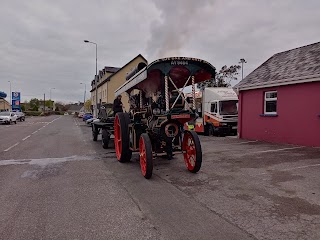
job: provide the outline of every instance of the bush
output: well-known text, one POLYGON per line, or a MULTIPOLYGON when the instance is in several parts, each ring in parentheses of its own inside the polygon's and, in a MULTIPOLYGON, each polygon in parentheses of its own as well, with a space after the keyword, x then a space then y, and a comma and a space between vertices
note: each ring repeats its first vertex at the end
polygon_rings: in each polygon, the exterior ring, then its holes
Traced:
POLYGON ((56 111, 52 112, 52 114, 59 115, 63 115, 65 113, 60 111, 59 111, 56 111))
POLYGON ((24 112, 26 116, 40 116, 41 112, 35 111, 26 111, 24 112))

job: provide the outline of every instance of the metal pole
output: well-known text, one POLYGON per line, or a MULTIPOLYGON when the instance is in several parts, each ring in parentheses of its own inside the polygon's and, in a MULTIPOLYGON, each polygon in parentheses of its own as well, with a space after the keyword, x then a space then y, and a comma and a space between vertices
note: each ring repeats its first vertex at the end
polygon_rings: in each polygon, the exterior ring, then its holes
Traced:
POLYGON ((247 63, 245 59, 243 58, 239 60, 241 61, 238 63, 241 63, 242 75, 242 81, 243 79, 243 64, 246 63, 247 63))
POLYGON ((243 79, 243 61, 242 63, 242 81, 243 79))
POLYGON ((12 98, 11 85, 11 81, 7 81, 10 83, 10 102, 9 107, 10 105, 10 111, 12 111, 12 98))
MULTIPOLYGON (((50 88, 50 108, 54 108, 53 107, 52 98, 52 92, 51 91, 56 88, 50 88)), ((54 109, 52 109, 52 110, 53 110, 54 109)))
POLYGON ((98 83, 97 68, 97 43, 86 40, 83 41, 86 43, 88 43, 95 44, 96 48, 96 67, 95 82, 95 95, 96 95, 95 99, 96 103, 95 106, 96 104, 95 111, 95 115, 97 118, 98 112, 98 83))
POLYGON ((195 78, 196 77, 192 76, 192 94, 193 102, 192 107, 193 105, 193 110, 197 109, 196 108, 195 97, 195 78))
POLYGON ((96 82, 96 118, 98 115, 98 83, 97 68, 97 45, 95 42, 96 48, 96 78, 95 76, 96 82))
POLYGON ((165 79, 165 98, 166 108, 166 112, 170 111, 169 110, 169 99, 168 84, 168 77, 166 74, 165 79))
POLYGON ((84 104, 86 101, 86 84, 84 82, 85 87, 84 96, 84 104))
POLYGON ((84 104, 86 101, 86 84, 81 82, 80 84, 82 85, 83 83, 84 87, 84 104))
POLYGON ((44 95, 44 114, 45 112, 45 93, 44 95))
POLYGON ((140 111, 141 111, 143 104, 142 91, 141 89, 139 94, 140 96, 140 100, 139 107, 140 111))

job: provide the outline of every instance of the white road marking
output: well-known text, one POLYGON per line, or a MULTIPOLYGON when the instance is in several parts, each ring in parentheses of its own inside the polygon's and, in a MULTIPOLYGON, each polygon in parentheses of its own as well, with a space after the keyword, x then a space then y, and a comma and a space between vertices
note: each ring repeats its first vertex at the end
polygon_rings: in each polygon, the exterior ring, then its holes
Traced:
POLYGON ((19 144, 19 142, 15 144, 8 148, 3 151, 6 152, 13 148, 19 144))
MULTIPOLYGON (((66 162, 71 161, 80 161, 93 160, 93 161, 97 160, 95 157, 86 155, 87 156, 82 156, 75 155, 68 157, 56 158, 52 158, 32 159, 16 159, 18 160, 12 159, 4 160, 0 160, 0 166, 11 165, 17 165, 26 164, 33 165, 37 165, 41 167, 45 167, 48 165, 66 162)), ((88 154, 92 154, 95 152, 92 152, 88 154)))
POLYGON ((311 167, 315 167, 320 166, 320 164, 311 164, 313 165, 308 165, 296 167, 284 169, 280 171, 288 171, 297 169, 301 169, 311 167))
POLYGON ((30 135, 28 135, 28 136, 22 139, 22 141, 24 141, 32 136, 30 135))
POLYGON ((280 149, 269 150, 261 151, 253 152, 245 153, 245 155, 248 154, 255 154, 264 153, 275 152, 289 150, 296 149, 305 148, 304 146, 300 146, 300 147, 284 148, 280 149))
MULTIPOLYGON (((57 120, 61 118, 61 116, 57 118, 56 118, 50 122, 42 122, 47 124, 43 126, 42 127, 35 131, 30 135, 29 135, 26 137, 21 140, 24 141, 30 137, 32 137, 30 136, 36 133, 40 130, 45 127, 51 123, 52 123, 57 120)), ((19 144, 19 142, 6 149, 3 151, 6 152, 8 151, 19 144)))
POLYGON ((256 140, 254 141, 249 141, 245 142, 233 143, 233 145, 243 144, 250 143, 259 142, 256 140))

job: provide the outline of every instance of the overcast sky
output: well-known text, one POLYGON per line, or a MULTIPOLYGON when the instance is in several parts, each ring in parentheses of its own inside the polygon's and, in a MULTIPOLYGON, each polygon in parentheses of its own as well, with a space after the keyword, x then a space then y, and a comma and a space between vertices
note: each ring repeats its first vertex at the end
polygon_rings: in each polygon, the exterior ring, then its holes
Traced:
MULTIPOLYGON (((74 102, 83 100, 84 85, 79 83, 86 83, 88 89, 95 73, 95 46, 82 41, 86 39, 98 43, 98 69, 108 66, 121 67, 140 53, 150 62, 160 57, 175 56, 185 56, 201 58, 210 62, 218 69, 225 65, 238 64, 240 58, 245 58, 248 62, 244 67, 245 76, 274 54, 283 51, 320 41, 320 0, 267 0, 233 0, 228 1, 220 0, 133 0, 93 0, 89 1, 61 0, 50 1, 38 0, 1 0, 0 15, 0 90, 9 93, 9 80, 12 82, 12 91, 22 91, 22 101, 35 97, 42 99, 44 92, 49 99, 50 88, 54 88, 52 92, 52 99, 57 101, 74 102)), ((91 96, 87 90, 87 97, 91 96)))

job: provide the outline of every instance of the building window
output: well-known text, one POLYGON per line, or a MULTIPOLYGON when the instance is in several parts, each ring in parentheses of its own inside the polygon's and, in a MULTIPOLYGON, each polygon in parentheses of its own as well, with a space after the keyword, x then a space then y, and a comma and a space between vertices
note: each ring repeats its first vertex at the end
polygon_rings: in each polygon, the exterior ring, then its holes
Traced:
POLYGON ((264 105, 264 114, 277 114, 277 91, 268 91, 270 92, 265 92, 264 105))
POLYGON ((211 103, 211 112, 213 113, 217 113, 217 103, 215 102, 216 103, 211 103))

